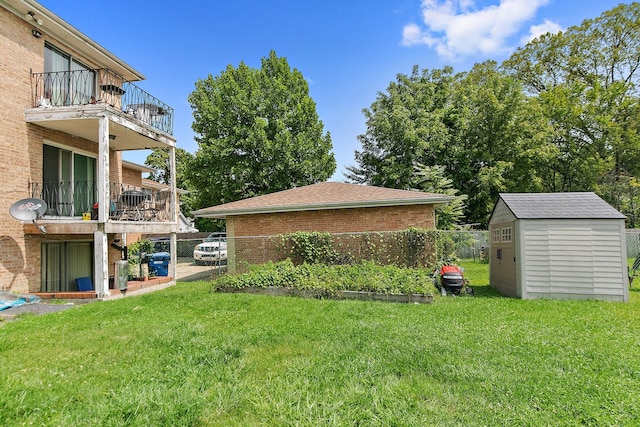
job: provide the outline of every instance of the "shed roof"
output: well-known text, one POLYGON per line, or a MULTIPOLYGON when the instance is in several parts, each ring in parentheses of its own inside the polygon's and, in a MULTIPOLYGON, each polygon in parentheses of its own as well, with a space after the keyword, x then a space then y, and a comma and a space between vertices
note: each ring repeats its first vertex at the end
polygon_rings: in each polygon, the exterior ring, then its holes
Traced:
POLYGON ((594 193, 590 192, 567 192, 565 193, 500 193, 500 197, 516 218, 521 219, 622 219, 627 218, 594 193))
POLYGON ((194 214, 199 217, 222 218, 228 216, 235 215, 331 209, 425 204, 441 205, 452 200, 451 196, 416 191, 402 190, 335 182, 323 182, 224 204, 195 211, 194 214))

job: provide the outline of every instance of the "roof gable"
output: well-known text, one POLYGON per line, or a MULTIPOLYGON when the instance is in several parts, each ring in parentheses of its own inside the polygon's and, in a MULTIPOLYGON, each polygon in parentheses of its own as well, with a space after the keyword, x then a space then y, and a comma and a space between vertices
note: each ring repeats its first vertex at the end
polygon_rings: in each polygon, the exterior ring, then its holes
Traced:
POLYGON ((500 193, 500 197, 517 219, 625 219, 626 217, 594 193, 590 192, 569 192, 565 193, 500 193))
POLYGON ((416 204, 434 204, 439 205, 449 202, 453 197, 444 195, 414 191, 402 190, 335 182, 323 182, 264 195, 198 210, 194 214, 200 217, 222 217, 233 215, 311 210, 403 205, 416 204))

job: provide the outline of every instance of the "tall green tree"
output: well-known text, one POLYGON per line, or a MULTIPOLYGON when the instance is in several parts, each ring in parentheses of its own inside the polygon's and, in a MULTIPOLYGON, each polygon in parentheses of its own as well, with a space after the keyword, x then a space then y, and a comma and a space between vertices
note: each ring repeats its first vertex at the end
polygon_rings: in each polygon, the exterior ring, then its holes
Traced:
MULTIPOLYGON (((581 25, 569 28, 566 32, 543 36, 515 52, 503 65, 504 69, 523 82, 533 104, 535 103, 547 120, 544 139, 549 150, 555 153, 542 180, 544 191, 595 191, 619 209, 639 205, 627 198, 636 193, 633 180, 640 172, 640 141, 638 87, 640 72, 640 3, 620 4, 599 17, 584 21, 581 25)), ((638 216, 636 211, 630 217, 638 216)))
POLYGON ((415 65, 410 75, 398 74, 395 80, 388 85, 386 93, 380 92, 370 107, 363 110, 366 121, 366 132, 358 137, 363 149, 355 151, 355 158, 358 166, 347 166, 346 178, 353 182, 391 188, 408 189, 412 187, 416 164, 421 163, 428 166, 440 164, 448 166, 442 157, 451 140, 451 127, 447 117, 448 109, 451 103, 453 84, 459 77, 455 75, 451 67, 431 70, 421 70, 415 65))
MULTIPOLYGON (((158 149, 154 149, 145 160, 145 165, 149 166, 157 170, 150 174, 148 179, 166 184, 170 184, 172 180, 172 176, 170 170, 170 162, 168 150, 158 149)), ((177 187, 187 189, 187 182, 186 173, 193 158, 192 154, 181 148, 175 148, 175 160, 176 164, 175 181, 177 187)))
POLYGON ((414 181, 415 188, 425 192, 431 192, 448 195, 453 197, 452 201, 440 207, 435 210, 436 220, 436 225, 438 229, 451 230, 458 228, 461 224, 464 217, 465 202, 467 199, 467 195, 461 195, 458 190, 453 187, 453 181, 445 176, 445 167, 440 165, 428 166, 419 163, 415 166, 414 181))
POLYGON ((358 165, 348 167, 347 178, 355 182, 394 188, 414 188, 421 179, 418 166, 434 168, 442 165, 444 177, 451 180, 455 189, 469 196, 464 214, 468 222, 485 224, 500 191, 516 187, 523 191, 536 185, 527 164, 536 161, 535 138, 531 138, 532 127, 528 123, 531 119, 526 110, 526 101, 519 82, 499 71, 496 62, 489 61, 478 65, 466 73, 454 74, 450 67, 431 71, 414 68, 410 76, 400 74, 364 113, 367 120, 367 132, 359 137, 363 149, 354 153, 358 165))
POLYGON ((189 191, 189 192, 180 196, 180 208, 183 213, 189 217, 194 208, 194 196, 191 192, 192 188, 188 180, 186 171, 188 170, 193 159, 193 155, 182 148, 176 148, 175 153, 176 171, 172 177, 170 166, 169 151, 161 149, 154 149, 147 157, 144 164, 157 170, 149 174, 149 179, 165 184, 170 184, 174 178, 177 188, 189 191))
POLYGON ((330 135, 326 133, 316 111, 316 104, 310 96, 307 83, 300 71, 291 69, 286 59, 271 51, 268 57, 262 58, 261 69, 250 68, 243 61, 236 67, 229 65, 221 74, 196 81, 195 89, 189 96, 194 118, 192 127, 196 134, 198 149, 187 173, 190 182, 197 190, 199 208, 225 203, 268 193, 323 181, 332 176, 336 167, 330 135))
POLYGON ((488 61, 477 64, 457 82, 454 88, 449 118, 452 128, 452 140, 449 149, 455 151, 449 169, 455 188, 468 195, 466 215, 471 222, 486 225, 490 214, 500 192, 511 191, 537 191, 535 172, 530 166, 539 162, 538 144, 533 135, 536 131, 534 125, 536 115, 529 109, 520 82, 500 71, 496 62, 488 61))

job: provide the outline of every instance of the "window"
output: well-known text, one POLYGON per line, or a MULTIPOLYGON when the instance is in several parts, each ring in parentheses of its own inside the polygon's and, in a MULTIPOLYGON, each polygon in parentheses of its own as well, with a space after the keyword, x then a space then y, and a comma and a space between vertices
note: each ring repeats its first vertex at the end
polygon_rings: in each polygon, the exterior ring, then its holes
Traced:
POLYGON ((502 228, 502 242, 512 242, 512 228, 510 227, 506 227, 508 228, 502 228))
POLYGON ((41 248, 41 292, 60 292, 77 291, 77 286, 74 279, 84 277, 92 277, 93 273, 93 246, 92 242, 73 241, 63 242, 43 242, 41 248))
POLYGON ((500 235, 501 231, 499 228, 494 228, 491 233, 492 243, 499 243, 500 241, 501 233, 500 235))
POLYGON ((47 204, 48 208, 46 214, 54 216, 81 216, 83 212, 91 212, 93 205, 97 200, 96 177, 96 158, 90 157, 64 149, 45 144, 43 144, 43 171, 42 198, 47 204))
POLYGON ((46 42, 44 54, 44 72, 47 73, 45 79, 45 97, 48 98, 52 105, 76 105, 89 103, 95 101, 95 72, 67 54, 47 43, 46 42))

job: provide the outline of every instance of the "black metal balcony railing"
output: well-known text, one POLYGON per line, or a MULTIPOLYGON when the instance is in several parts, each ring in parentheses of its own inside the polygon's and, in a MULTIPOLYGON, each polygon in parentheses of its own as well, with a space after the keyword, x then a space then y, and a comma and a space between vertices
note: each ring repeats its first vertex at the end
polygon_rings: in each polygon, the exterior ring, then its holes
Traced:
POLYGON ((168 134, 172 134, 174 109, 120 76, 107 69, 97 69, 95 70, 80 70, 61 72, 31 73, 32 89, 34 102, 33 107, 71 106, 101 103, 106 103, 151 126, 168 134))
MULTIPOLYGON (((118 183, 110 183, 109 219, 116 221, 151 221, 158 222, 171 221, 173 217, 170 207, 170 191, 160 191, 125 185, 118 183)), ((91 219, 97 219, 97 215, 100 208, 97 203, 97 189, 95 181, 74 181, 72 182, 55 182, 33 183, 29 184, 31 196, 44 200, 47 204, 47 210, 44 217, 81 217, 86 213, 91 214, 91 219)))
POLYGON ((79 216, 86 212, 90 212, 96 197, 96 186, 95 181, 77 181, 73 182, 56 182, 30 183, 30 188, 31 196, 44 200, 47 204, 47 209, 44 216, 70 217, 79 216))
POLYGON ((146 189, 132 186, 128 186, 116 183, 110 183, 110 197, 109 218, 113 220, 144 221, 170 221, 174 219, 170 209, 170 191, 166 191, 146 189))

